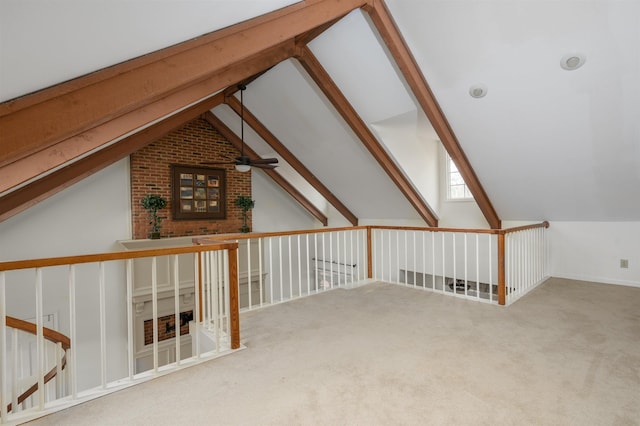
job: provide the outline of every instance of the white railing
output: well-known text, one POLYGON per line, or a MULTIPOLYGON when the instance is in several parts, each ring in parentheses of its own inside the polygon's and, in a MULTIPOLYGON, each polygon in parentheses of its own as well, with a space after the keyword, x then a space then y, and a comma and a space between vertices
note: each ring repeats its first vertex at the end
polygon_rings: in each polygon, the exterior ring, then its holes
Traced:
POLYGON ((419 228, 378 227, 373 229, 373 279, 424 289, 448 295, 493 303, 498 301, 497 244, 497 235, 492 231, 419 228))
POLYGON ((241 312, 297 299, 335 288, 354 286, 367 280, 367 227, 355 227, 283 233, 269 233, 241 236, 237 236, 236 241, 239 245, 238 256, 239 271, 238 288, 241 312))
POLYGON ((7 352, 6 363, 11 366, 7 378, 7 387, 10 391, 11 401, 7 402, 6 411, 19 411, 37 404, 45 403, 40 398, 46 401, 55 399, 55 395, 59 395, 66 385, 65 377, 62 373, 66 365, 69 346, 69 340, 48 328, 41 327, 42 335, 37 334, 37 325, 10 317, 6 317, 7 334, 6 347, 7 352), (46 389, 40 393, 37 399, 32 396, 39 389, 46 389))
POLYGON ((383 227, 374 226, 212 237, 195 240, 196 246, 167 247, 174 243, 166 239, 156 243, 164 247, 99 255, 0 263, 0 413, 2 422, 24 421, 85 400, 231 351, 239 346, 239 312, 281 303, 334 289, 354 287, 375 280, 388 282, 489 303, 510 304, 547 278, 546 223, 507 230, 468 230, 433 228, 383 227), (37 323, 32 340, 35 378, 39 390, 18 404, 16 399, 22 390, 14 365, 23 361, 13 354, 18 347, 15 331, 7 323, 7 315, 19 318, 35 318, 37 323), (43 373, 65 352, 60 348, 51 356, 42 319, 51 313, 58 318, 57 330, 70 338, 71 345, 65 353, 66 369, 58 360, 57 373, 46 386, 43 373), (231 242, 212 241, 214 237, 229 238, 231 242))
POLYGON ((237 276, 237 243, 217 243, 209 245, 0 263, 0 422, 5 423, 20 423, 118 389, 228 353, 239 347, 237 292, 227 284, 237 276), (55 314, 58 324, 57 333, 43 326, 43 318, 55 314), (134 285, 134 278, 147 277, 149 296, 134 285), (189 286, 180 280, 181 269, 189 269, 193 279, 189 286), (63 336, 58 340, 70 342, 66 349, 50 342, 52 334, 63 336), (168 270, 170 283, 159 283, 159 279, 168 270), (22 323, 32 326, 31 336, 23 336, 25 328, 22 323), (35 325, 14 318, 35 318, 35 325), (207 309, 206 315, 199 308, 202 298, 207 309), (179 262, 181 256, 192 260, 186 264, 179 262), (25 393, 31 386, 33 393, 25 393))
POLYGON ((545 223, 502 230, 477 230, 430 228, 386 227, 372 227, 373 279, 415 287, 447 295, 491 303, 510 304, 534 288, 548 278, 546 229, 550 224, 545 223))
POLYGON ((547 268, 548 262, 548 242, 546 236, 546 229, 549 225, 546 221, 542 226, 533 228, 529 227, 513 228, 504 234, 505 256, 505 286, 506 304, 511 304, 529 292, 543 282, 549 277, 547 268))

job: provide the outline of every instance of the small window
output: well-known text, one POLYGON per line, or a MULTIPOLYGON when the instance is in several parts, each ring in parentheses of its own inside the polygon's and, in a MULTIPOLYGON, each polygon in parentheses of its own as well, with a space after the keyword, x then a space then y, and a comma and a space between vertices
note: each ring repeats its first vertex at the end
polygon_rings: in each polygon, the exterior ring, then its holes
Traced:
POLYGON ((465 183, 463 178, 450 156, 447 153, 446 157, 447 163, 447 200, 472 200, 473 196, 465 183))
POLYGON ((220 169, 172 165, 173 213, 174 219, 222 219, 226 218, 225 199, 225 169, 220 169))

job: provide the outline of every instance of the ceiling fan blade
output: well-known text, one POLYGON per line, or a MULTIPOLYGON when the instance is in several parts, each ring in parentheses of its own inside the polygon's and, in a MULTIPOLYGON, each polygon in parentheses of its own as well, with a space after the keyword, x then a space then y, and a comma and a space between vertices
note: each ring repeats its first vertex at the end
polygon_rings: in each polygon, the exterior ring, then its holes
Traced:
POLYGON ((206 165, 223 165, 234 164, 237 162, 233 161, 228 161, 224 162, 202 162, 199 164, 206 165))
POLYGON ((274 164, 278 163, 278 159, 276 158, 258 158, 251 160, 252 165, 253 164, 274 164))
POLYGON ((264 169, 274 169, 278 166, 270 164, 254 164, 252 163, 251 167, 259 168, 264 169))

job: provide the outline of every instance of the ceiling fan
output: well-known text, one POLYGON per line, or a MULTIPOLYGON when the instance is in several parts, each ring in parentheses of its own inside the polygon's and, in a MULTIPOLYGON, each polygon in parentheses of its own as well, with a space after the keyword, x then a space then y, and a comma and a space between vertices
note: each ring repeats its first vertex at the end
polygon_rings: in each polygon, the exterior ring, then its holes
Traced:
POLYGON ((241 109, 241 140, 242 144, 241 149, 241 155, 227 162, 203 162, 203 164, 211 165, 222 164, 235 164, 236 171, 245 172, 249 171, 251 167, 266 169, 273 169, 277 167, 278 159, 276 158, 262 158, 252 159, 245 155, 244 150, 244 114, 243 93, 246 88, 245 84, 240 84, 237 86, 240 91, 241 109))

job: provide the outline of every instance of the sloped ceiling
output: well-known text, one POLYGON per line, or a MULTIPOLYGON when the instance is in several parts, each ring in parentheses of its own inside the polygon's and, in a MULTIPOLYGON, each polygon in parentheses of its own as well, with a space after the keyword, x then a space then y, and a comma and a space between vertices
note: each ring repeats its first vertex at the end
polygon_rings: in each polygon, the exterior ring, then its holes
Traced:
MULTIPOLYGON (((608 0, 595 1, 488 1, 386 0, 389 9, 501 219, 510 220, 640 220, 640 108, 640 2, 608 0), (561 56, 574 52, 584 53, 588 59, 583 67, 572 72, 560 69, 561 56), (481 82, 489 88, 486 98, 474 99, 468 95, 470 85, 481 82)), ((7 100, 296 2, 288 1, 237 1, 233 0, 157 2, 134 0, 126 2, 4 0, 0 6, 0 100, 7 100)), ((358 216, 386 218, 417 218, 415 213, 296 63, 287 60, 249 85, 246 101, 250 109, 358 216)), ((383 123, 405 123, 409 132, 419 129, 425 142, 435 139, 423 116, 364 15, 357 10, 313 41, 309 46, 366 123, 384 139, 383 123)), ((409 177, 417 181, 425 178, 412 173, 425 159, 397 157, 409 177)), ((213 110, 234 129, 234 115, 213 110)), ((269 155, 269 149, 256 138, 253 143, 258 152, 269 155)))
POLYGON ((502 219, 603 220, 636 220, 640 219, 640 81, 640 1, 454 1, 428 1, 388 0, 387 4, 453 128, 461 144, 502 219), (586 65, 574 71, 562 70, 559 63, 563 55, 577 52, 586 55, 586 65), (475 100, 468 95, 469 86, 481 82, 489 88, 486 97, 475 100))
MULTIPOLYGON (((356 215, 361 218, 377 218, 421 220, 417 214, 356 137, 317 90, 296 61, 289 60, 280 64, 249 85, 244 96, 245 105, 254 114, 276 135, 278 139, 356 215)), ((234 114, 224 120, 231 128, 239 129, 238 116, 234 114)), ((253 146, 257 152, 264 152, 266 156, 271 156, 266 149, 253 146)), ((215 114, 222 114, 218 111, 227 107, 221 106, 213 110, 215 114)))
POLYGON ((0 63, 0 101, 11 99, 166 47, 234 24, 298 2, 293 0, 216 0, 210 1, 188 0, 163 1, 145 0, 1 0, 0 5, 0 38, 2 59, 0 63))

